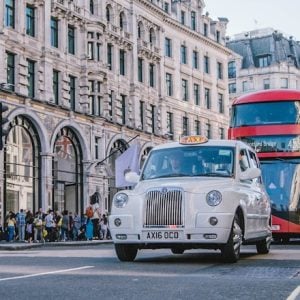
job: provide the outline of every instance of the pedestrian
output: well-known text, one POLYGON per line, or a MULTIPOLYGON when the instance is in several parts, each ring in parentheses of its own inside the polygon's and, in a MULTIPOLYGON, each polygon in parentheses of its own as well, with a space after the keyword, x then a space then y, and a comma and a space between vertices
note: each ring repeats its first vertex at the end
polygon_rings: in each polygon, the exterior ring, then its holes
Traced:
POLYGON ((65 241, 69 239, 69 226, 70 228, 69 221, 68 210, 64 210, 62 214, 63 215, 62 217, 61 234, 61 241, 65 241))
POLYGON ((99 226, 100 220, 101 215, 99 202, 100 200, 100 194, 97 192, 95 192, 90 198, 90 204, 92 207, 93 211, 93 215, 91 218, 91 220, 93 224, 93 237, 99 239, 100 239, 100 230, 99 226))
POLYGON ((93 223, 91 219, 89 218, 87 218, 86 225, 85 233, 87 241, 88 240, 92 240, 93 238, 93 223))
POLYGON ((32 214, 29 210, 26 217, 26 239, 28 243, 31 243, 33 241, 34 237, 34 232, 33 227, 34 219, 32 214))
POLYGON ((25 231, 26 221, 26 217, 25 213, 23 209, 20 209, 20 212, 18 213, 16 221, 18 228, 19 241, 25 242, 25 231))
POLYGON ((73 240, 78 240, 78 235, 80 231, 81 225, 81 219, 77 212, 74 213, 73 224, 73 240))
POLYGON ((14 217, 13 213, 10 213, 8 218, 7 221, 8 237, 8 242, 12 242, 14 241, 15 227, 16 221, 14 217))
POLYGON ((42 215, 37 212, 36 212, 33 224, 34 230, 34 242, 42 242, 43 240, 43 236, 42 232, 43 228, 43 222, 42 215))
POLYGON ((54 241, 54 235, 53 237, 55 225, 54 220, 53 214, 54 216, 53 210, 49 210, 49 212, 47 216, 45 218, 45 228, 47 232, 47 241, 51 241, 50 242, 54 241))
POLYGON ((103 239, 107 239, 108 225, 108 220, 106 215, 104 214, 103 213, 100 223, 100 237, 101 241, 103 239))

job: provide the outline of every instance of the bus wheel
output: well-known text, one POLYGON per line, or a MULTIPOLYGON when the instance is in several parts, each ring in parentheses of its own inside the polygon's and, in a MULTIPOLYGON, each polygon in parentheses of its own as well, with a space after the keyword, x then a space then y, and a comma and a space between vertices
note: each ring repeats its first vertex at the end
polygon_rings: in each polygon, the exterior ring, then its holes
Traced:
POLYGON ((180 248, 171 248, 171 252, 174 254, 183 254, 184 253, 184 249, 180 248))
POLYGON ((234 219, 230 235, 227 243, 221 250, 224 261, 229 263, 233 263, 237 262, 240 256, 240 249, 242 242, 242 230, 240 226, 240 221, 238 216, 236 215, 234 219))
POLYGON ((134 261, 134 260, 136 257, 138 249, 135 247, 131 245, 121 244, 115 244, 115 249, 117 256, 120 261, 134 261))
POLYGON ((270 247, 270 246, 272 239, 271 237, 268 237, 263 240, 258 241, 256 244, 257 253, 260 254, 265 254, 269 253, 270 247))

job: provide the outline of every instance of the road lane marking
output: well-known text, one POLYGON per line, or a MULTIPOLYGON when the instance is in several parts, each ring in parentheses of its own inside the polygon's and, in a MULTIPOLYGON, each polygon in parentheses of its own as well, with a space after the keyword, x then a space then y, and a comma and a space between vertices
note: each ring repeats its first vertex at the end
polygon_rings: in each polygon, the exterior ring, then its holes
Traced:
POLYGON ((53 274, 69 272, 74 271, 86 269, 90 268, 94 268, 94 266, 84 266, 82 267, 75 268, 69 269, 59 270, 48 272, 39 273, 35 274, 25 275, 13 277, 5 278, 1 278, 0 281, 4 281, 20 279, 34 277, 49 275, 53 274))
POLYGON ((294 300, 299 299, 298 296, 300 296, 300 286, 298 286, 289 296, 286 300, 294 300))

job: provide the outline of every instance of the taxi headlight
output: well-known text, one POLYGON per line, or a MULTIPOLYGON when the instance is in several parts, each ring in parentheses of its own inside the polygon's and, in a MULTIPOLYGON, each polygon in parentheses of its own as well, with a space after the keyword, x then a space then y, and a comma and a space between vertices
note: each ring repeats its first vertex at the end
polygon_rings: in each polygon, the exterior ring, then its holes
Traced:
POLYGON ((124 193, 120 193, 116 195, 115 195, 113 199, 113 204, 114 202, 115 207, 120 208, 122 208, 127 204, 128 200, 128 195, 124 193))
POLYGON ((222 201, 222 194, 220 192, 216 190, 213 190, 211 191, 207 194, 206 199, 207 204, 211 206, 215 206, 219 205, 222 201))

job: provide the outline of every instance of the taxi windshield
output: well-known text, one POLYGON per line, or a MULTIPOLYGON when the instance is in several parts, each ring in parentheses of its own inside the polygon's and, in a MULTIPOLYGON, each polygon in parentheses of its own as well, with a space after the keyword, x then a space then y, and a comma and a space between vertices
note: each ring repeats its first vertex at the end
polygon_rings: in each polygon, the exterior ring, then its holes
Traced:
POLYGON ((233 168, 234 148, 222 146, 202 146, 190 146, 164 149, 152 151, 145 164, 141 177, 142 180, 146 180, 159 178, 176 177, 193 177, 198 176, 221 177, 232 177, 233 173, 233 168))

